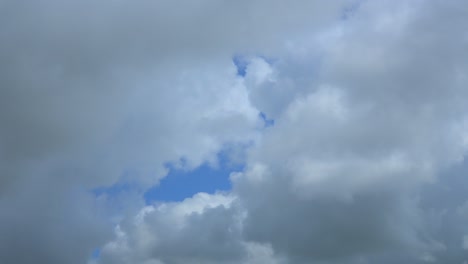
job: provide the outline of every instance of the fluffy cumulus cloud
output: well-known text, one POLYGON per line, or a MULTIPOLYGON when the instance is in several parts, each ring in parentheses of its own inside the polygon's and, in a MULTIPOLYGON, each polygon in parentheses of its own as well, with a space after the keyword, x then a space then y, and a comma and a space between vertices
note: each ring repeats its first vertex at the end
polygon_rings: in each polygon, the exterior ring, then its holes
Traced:
POLYGON ((461 0, 359 1, 212 1, 125 1, 18 1, 0 0, 0 263, 174 264, 197 263, 289 264, 394 263, 468 263, 468 189, 466 152, 468 145, 468 4, 461 0), (219 152, 247 146, 243 169, 231 174, 232 189, 224 192, 200 193, 179 202, 144 202, 142 193, 165 177, 170 169, 193 170, 206 163, 216 166, 219 152), (127 183, 132 189, 118 195, 94 193, 94 189, 127 183), (244 69, 240 75, 232 58, 241 58, 244 69))

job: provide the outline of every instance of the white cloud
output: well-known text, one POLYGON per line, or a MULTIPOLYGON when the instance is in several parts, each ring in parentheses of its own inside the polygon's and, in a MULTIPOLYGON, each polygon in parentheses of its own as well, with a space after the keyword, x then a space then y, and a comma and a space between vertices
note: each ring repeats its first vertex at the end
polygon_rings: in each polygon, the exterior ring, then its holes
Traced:
POLYGON ((146 207, 135 217, 135 221, 129 221, 124 227, 118 226, 115 233, 115 240, 105 245, 102 251, 102 263, 135 263, 149 260, 173 263, 193 263, 206 262, 215 263, 219 261, 234 261, 240 258, 244 251, 239 232, 240 222, 234 216, 233 197, 227 196, 221 194, 211 195, 200 193, 179 203, 168 203, 146 207))

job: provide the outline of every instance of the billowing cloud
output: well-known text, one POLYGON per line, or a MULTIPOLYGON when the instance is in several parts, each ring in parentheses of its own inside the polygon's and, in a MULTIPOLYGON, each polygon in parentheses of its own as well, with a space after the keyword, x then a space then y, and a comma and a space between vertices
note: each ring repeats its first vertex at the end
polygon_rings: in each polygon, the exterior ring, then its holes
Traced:
MULTIPOLYGON (((271 245, 276 252, 289 256, 291 263, 310 263, 314 261, 329 263, 376 263, 395 263, 402 259, 406 262, 426 261, 461 263, 467 258, 461 247, 464 231, 453 232, 449 245, 433 231, 429 222, 440 213, 441 221, 464 221, 461 213, 443 212, 444 208, 434 208, 421 200, 431 199, 432 193, 421 191, 444 174, 447 168, 463 160, 466 149, 466 120, 468 91, 466 87, 467 58, 462 55, 466 49, 466 33, 462 25, 467 6, 449 5, 436 1, 432 2, 410 1, 390 8, 383 2, 363 3, 353 18, 341 24, 328 36, 329 44, 325 49, 322 67, 309 81, 308 86, 296 87, 298 96, 291 98, 288 106, 278 105, 283 111, 275 121, 275 127, 265 134, 261 144, 252 151, 248 170, 234 179, 236 190, 247 212, 244 231, 246 239, 271 245), (449 20, 458 22, 440 26, 449 20)), ((283 67, 314 67, 307 65, 297 65, 293 59, 279 66, 275 71, 281 71, 283 67)), ((273 84, 285 82, 278 78, 273 84)), ((284 79, 295 80, 285 75, 284 79)))
POLYGON ((466 162, 464 158, 468 145, 468 36, 468 5, 461 1, 261 1, 119 1, 6 1, 0 1, 0 210, 0 263, 83 263, 122 264, 241 263, 248 264, 357 263, 463 263, 468 261, 467 230, 466 162), (244 169, 230 175, 233 187, 229 192, 211 194, 201 193, 179 202, 157 202, 145 206, 141 194, 167 175, 168 164, 190 171, 203 164, 217 164, 217 154, 228 146, 248 146, 244 169), (125 182, 136 188, 121 196, 97 195, 90 190, 125 182), (240 55, 245 63, 245 76, 239 76, 231 57, 240 55), (265 127, 261 116, 274 119, 274 125, 265 127), (99 257, 89 258, 94 249, 99 249, 99 257))

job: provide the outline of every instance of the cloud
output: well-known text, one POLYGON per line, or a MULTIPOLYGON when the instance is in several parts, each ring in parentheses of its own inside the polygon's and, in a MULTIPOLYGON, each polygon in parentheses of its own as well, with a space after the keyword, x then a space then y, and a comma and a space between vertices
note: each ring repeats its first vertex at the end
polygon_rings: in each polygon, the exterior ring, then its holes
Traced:
POLYGON ((156 206, 149 206, 141 210, 134 220, 127 223, 125 229, 118 227, 118 240, 107 244, 103 249, 103 263, 118 263, 141 262, 145 259, 157 259, 165 263, 196 263, 203 262, 209 259, 214 263, 238 259, 243 252, 238 224, 233 217, 231 205, 233 198, 221 195, 210 195, 201 193, 180 203, 164 204, 156 206))
POLYGON ((36 171, 27 183, 15 188, 10 187, 6 192, 2 192, 0 200, 1 217, 0 222, 0 260, 5 263, 30 263, 38 261, 49 263, 84 263, 97 244, 104 243, 112 234, 112 230, 108 224, 107 217, 100 212, 100 208, 92 198, 74 188, 68 184, 60 182, 61 178, 53 182, 47 182, 43 180, 48 175, 36 171))
MULTIPOLYGON (((271 244, 275 252, 289 256, 291 263, 348 263, 352 261, 361 261, 393 263, 395 259, 432 260, 439 263, 462 262, 464 256, 459 245, 447 244, 426 225, 427 208, 422 208, 419 200, 433 194, 419 191, 440 175, 442 171, 463 159, 466 150, 464 121, 467 111, 464 101, 468 94, 465 86, 467 65, 462 54, 467 41, 459 41, 464 31, 455 23, 447 32, 435 24, 449 17, 454 21, 462 19, 460 10, 468 11, 466 6, 446 6, 436 1, 432 4, 414 1, 405 3, 384 11, 384 2, 363 4, 353 18, 340 26, 339 34, 330 35, 333 41, 325 50, 327 55, 315 80, 309 80, 309 86, 295 88, 306 92, 306 97, 299 94, 288 105, 278 104, 278 109, 286 109, 275 120, 275 127, 265 134, 260 145, 252 151, 247 171, 235 177, 234 188, 247 212, 243 230, 246 240, 271 244)), ((446 220, 456 221, 461 217, 451 214, 446 220)), ((462 233, 452 235, 462 242, 462 233)))
POLYGON ((291 3, 263 0, 228 2, 206 0, 195 3, 190 1, 0 1, 0 176, 0 262, 11 263, 130 263, 163 264, 194 263, 294 264, 309 263, 462 263, 467 260, 465 185, 468 111, 466 30, 468 7, 463 1, 295 1, 291 3), (167 175, 167 162, 191 171, 204 163, 216 163, 217 154, 227 145, 250 145, 244 170, 231 175, 233 189, 227 193, 199 194, 176 203, 143 204, 142 193, 167 175), (120 197, 94 196, 90 189, 129 181, 136 189, 120 197), (245 76, 239 76, 232 57, 238 53, 245 57, 245 76), (274 126, 264 127, 260 112, 274 120, 274 126), (88 260, 95 248, 100 248, 100 258, 88 260))
MULTIPOLYGON (((97 3, 93 1, 3 1, 2 16, 2 117, 2 154, 11 164, 17 160, 41 158, 46 155, 66 156, 78 152, 83 156, 93 155, 86 165, 96 172, 95 163, 132 163, 137 166, 145 159, 156 160, 155 164, 193 155, 193 167, 209 156, 203 149, 208 148, 210 153, 217 148, 217 137, 229 137, 229 142, 250 132, 258 112, 251 107, 230 59, 233 53, 246 50, 246 46, 253 51, 263 50, 261 43, 270 43, 273 39, 287 35, 291 24, 303 24, 303 28, 316 25, 320 21, 333 19, 339 0, 320 6, 320 11, 314 11, 317 5, 302 1, 287 7, 289 13, 282 17, 274 16, 285 7, 279 0, 277 6, 266 1, 244 2, 222 6, 214 1, 203 1, 197 5, 188 0, 177 4, 169 1, 141 1, 137 3, 126 1, 108 1, 97 3), (187 144, 196 144, 197 154, 189 153, 187 144), (200 137, 191 137, 194 129, 200 132, 200 137), (212 137, 206 138, 204 133, 220 133, 212 137), (320 15, 309 17, 310 10, 320 15), (171 136, 180 146, 173 146, 171 136), (129 162, 135 155, 138 151, 136 161, 129 162), (108 145, 114 145, 115 149, 109 150, 108 145), (98 146, 90 151, 89 146, 98 146)), ((285 45, 281 39, 277 46, 285 45)))

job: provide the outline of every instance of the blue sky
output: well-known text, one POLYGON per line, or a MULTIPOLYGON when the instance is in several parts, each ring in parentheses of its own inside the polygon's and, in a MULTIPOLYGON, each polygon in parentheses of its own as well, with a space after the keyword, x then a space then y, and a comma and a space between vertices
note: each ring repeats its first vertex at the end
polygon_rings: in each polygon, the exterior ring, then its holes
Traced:
POLYGON ((233 56, 233 62, 237 68, 237 74, 240 76, 244 77, 246 74, 246 72, 248 64, 249 63, 247 58, 246 57, 239 54, 233 56))
POLYGON ((244 164, 231 164, 225 152, 220 152, 218 155, 218 166, 212 166, 206 163, 193 170, 178 169, 168 164, 169 172, 167 176, 160 181, 159 185, 153 187, 144 193, 144 197, 147 204, 149 204, 155 201, 181 201, 199 192, 214 193, 218 191, 227 191, 231 189, 231 184, 229 177, 232 172, 242 171, 244 167, 244 164))
MULTIPOLYGON (((177 168, 169 163, 165 165, 169 172, 158 184, 149 189, 144 192, 145 203, 150 204, 156 201, 181 201, 199 192, 214 193, 218 191, 229 191, 231 188, 231 183, 229 177, 232 172, 242 171, 244 168, 244 164, 234 164, 230 161, 227 151, 222 151, 217 155, 218 163, 216 166, 206 163, 192 170, 177 168)), ((101 187, 93 189, 93 193, 97 196, 104 194, 113 197, 120 195, 122 192, 135 191, 139 187, 135 184, 130 182, 121 181, 109 187, 101 187)))

